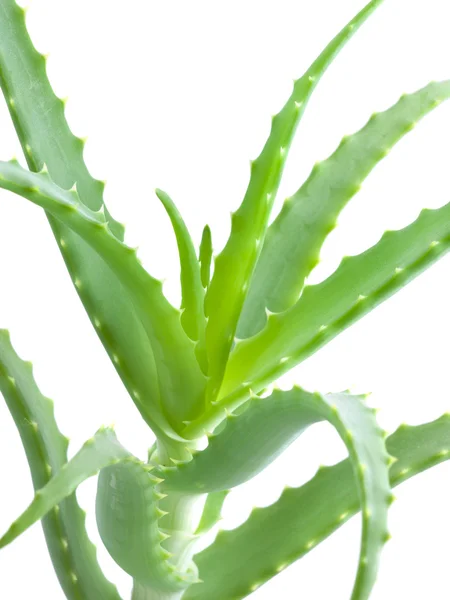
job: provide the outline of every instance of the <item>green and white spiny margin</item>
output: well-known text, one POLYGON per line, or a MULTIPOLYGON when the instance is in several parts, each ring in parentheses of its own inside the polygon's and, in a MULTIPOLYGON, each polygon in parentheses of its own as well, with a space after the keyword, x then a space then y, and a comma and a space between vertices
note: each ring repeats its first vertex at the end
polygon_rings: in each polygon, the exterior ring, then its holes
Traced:
POLYGON ((252 164, 250 181, 243 202, 233 215, 230 238, 212 266, 211 232, 206 225, 198 252, 176 207, 165 191, 156 191, 172 222, 180 255, 182 309, 174 308, 163 295, 162 285, 141 266, 135 251, 124 243, 124 228, 111 217, 103 202, 103 183, 91 177, 83 161, 83 141, 72 134, 64 116, 64 102, 55 96, 47 79, 45 58, 35 50, 26 32, 24 11, 12 0, 2 0, 0 7, 0 83, 28 165, 28 171, 16 161, 0 162, 0 186, 44 208, 77 292, 101 340, 139 412, 158 439, 145 463, 133 457, 118 441, 111 428, 100 429, 71 460, 67 461, 67 439, 58 431, 51 402, 38 391, 30 365, 17 357, 6 331, 0 331, 0 387, 24 445, 36 494, 31 504, 0 539, 0 548, 8 544, 41 519, 51 559, 66 597, 71 600, 121 600, 117 590, 102 574, 74 493, 80 483, 99 472, 96 511, 98 528, 104 544, 116 563, 134 579, 133 600, 229 600, 243 598, 321 542, 360 509, 362 521, 361 550, 351 600, 367 600, 375 581, 380 551, 388 538, 387 511, 393 499, 392 486, 450 457, 450 415, 418 427, 404 426, 388 437, 377 425, 374 413, 359 395, 311 393, 299 387, 257 395, 287 370, 302 361, 441 257, 450 248, 450 205, 422 212, 415 222, 401 230, 386 233, 376 245, 357 256, 345 258, 335 272, 319 285, 305 286, 327 234, 334 228, 338 215, 373 168, 422 117, 450 97, 450 81, 435 82, 401 100, 391 108, 373 116, 360 131, 345 139, 328 159, 316 165, 305 183, 287 200, 271 227, 267 225, 294 132, 318 81, 344 45, 383 0, 372 0, 332 41, 295 85, 291 97, 273 120, 270 135, 259 157, 252 164), (253 511, 246 523, 230 532, 221 532, 210 546, 199 552, 197 541, 218 522, 228 490, 252 478, 276 458, 301 433, 317 421, 328 421, 337 431, 348 449, 348 460, 318 471, 313 479, 299 488, 286 489, 274 505, 253 511), (199 440, 207 433, 208 447, 198 452, 199 440), (203 511, 197 523, 198 504, 203 511))

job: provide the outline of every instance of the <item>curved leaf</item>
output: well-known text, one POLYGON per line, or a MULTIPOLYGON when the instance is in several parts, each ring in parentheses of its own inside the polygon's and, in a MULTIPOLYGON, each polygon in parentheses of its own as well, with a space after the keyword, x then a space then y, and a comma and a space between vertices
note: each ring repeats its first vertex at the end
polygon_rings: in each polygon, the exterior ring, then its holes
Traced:
POLYGON ((153 468, 132 458, 101 470, 99 478, 96 505, 97 525, 104 544, 110 554, 119 566, 134 578, 135 582, 163 594, 182 590, 197 581, 197 569, 192 563, 185 572, 180 572, 175 563, 170 561, 172 555, 161 545, 169 536, 160 531, 158 522, 166 513, 158 507, 159 500, 164 497, 158 490, 159 479, 150 472, 153 468))
MULTIPOLYGON (((254 509, 247 521, 233 530, 220 532, 214 543, 195 556, 203 583, 187 590, 182 600, 226 600, 243 598, 307 553, 335 531, 359 510, 360 506, 351 463, 348 459, 334 466, 321 468, 313 479, 299 488, 286 488, 277 502, 268 507, 254 509)), ((386 439, 387 451, 398 460, 390 467, 390 486, 395 486, 421 472, 450 458, 450 414, 430 423, 413 427, 403 426, 386 439)))
MULTIPOLYGON (((60 432, 55 421, 53 402, 41 394, 34 379, 31 364, 21 360, 12 347, 7 330, 0 330, 0 389, 19 432, 30 468, 34 489, 38 490, 46 485, 52 476, 60 471, 67 461, 67 452, 68 440, 60 432)), ((78 504, 75 496, 71 494, 43 519, 42 524, 46 541, 54 568, 64 593, 69 600, 79 600, 80 595, 87 600, 121 600, 114 585, 105 578, 97 562, 95 545, 88 538, 85 526, 85 514, 78 504)))
MULTIPOLYGON (((31 504, 14 522, 0 540, 0 548, 9 544, 73 493, 82 482, 100 472, 97 497, 97 522, 103 542, 115 561, 138 581, 164 591, 177 591, 197 582, 197 570, 193 564, 187 573, 180 573, 169 561, 170 556, 160 544, 169 537, 158 529, 158 520, 166 514, 158 508, 158 501, 165 496, 158 492, 157 485, 161 480, 149 473, 154 467, 142 464, 120 445, 112 429, 104 428, 96 433, 69 462, 64 465, 36 494, 31 504)), ((71 571, 72 588, 77 581, 77 575, 71 571)), ((79 598, 80 590, 77 588, 75 597, 79 598)))
MULTIPOLYGON (((361 397, 342 394, 321 395, 317 393, 312 394, 296 387, 287 392, 276 390, 267 398, 256 397, 242 414, 228 418, 228 422, 222 431, 211 438, 208 448, 194 456, 192 461, 173 467, 159 467, 165 480, 161 484, 162 491, 181 491, 185 493, 215 492, 243 483, 259 472, 305 429, 315 422, 327 420, 334 426, 348 449, 363 512, 361 550, 358 571, 351 600, 367 600, 375 580, 380 552, 387 536, 387 512, 390 501, 388 474, 389 458, 384 445, 383 435, 376 422, 373 412, 361 402, 361 397)), ((216 590, 222 593, 220 586, 216 590)))
POLYGON ((48 512, 73 493, 81 483, 90 477, 95 475, 106 466, 129 457, 130 453, 120 445, 113 431, 108 428, 101 428, 94 437, 87 441, 78 453, 53 476, 44 487, 37 491, 33 500, 29 506, 0 539, 0 549, 10 543, 35 523, 44 517, 48 512))

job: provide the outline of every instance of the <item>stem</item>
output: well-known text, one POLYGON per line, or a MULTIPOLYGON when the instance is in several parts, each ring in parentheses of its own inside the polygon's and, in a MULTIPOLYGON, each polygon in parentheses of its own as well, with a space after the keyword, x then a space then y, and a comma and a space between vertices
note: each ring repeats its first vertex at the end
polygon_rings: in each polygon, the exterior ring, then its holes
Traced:
POLYGON ((161 527, 170 537, 162 543, 163 547, 174 555, 170 562, 176 565, 177 569, 182 572, 186 570, 191 564, 192 558, 198 537, 194 534, 201 518, 201 510, 203 506, 205 498, 205 494, 192 495, 188 496, 178 492, 171 492, 167 497, 160 502, 161 509, 169 513, 160 520, 161 527))
MULTIPOLYGON (((162 547, 172 555, 168 560, 180 574, 192 569, 193 564, 192 559, 199 536, 194 535, 200 521, 206 494, 187 495, 179 492, 172 492, 166 497, 161 499, 158 504, 160 509, 168 513, 159 519, 159 528, 169 537, 161 543, 162 547)), ((171 443, 168 446, 165 439, 162 443, 159 439, 149 452, 149 463, 171 465, 171 458, 178 460, 187 460, 191 454, 185 444, 171 443)), ((177 591, 165 591, 134 581, 132 600, 180 600, 185 590, 177 591)), ((196 447, 194 442, 191 447, 196 447)))
MULTIPOLYGON (((170 494, 160 502, 161 509, 169 512, 160 521, 162 530, 171 536, 161 544, 168 551, 174 555, 169 561, 176 567, 179 572, 185 572, 192 564, 192 559, 198 538, 194 533, 198 525, 205 495, 188 496, 175 492, 170 494)), ((157 590, 151 587, 142 585, 135 581, 131 600, 181 600, 184 590, 174 592, 157 590)))
POLYGON ((162 592, 148 588, 147 588, 136 582, 134 582, 133 590, 132 595, 132 600, 181 600, 184 591, 176 592, 162 592))

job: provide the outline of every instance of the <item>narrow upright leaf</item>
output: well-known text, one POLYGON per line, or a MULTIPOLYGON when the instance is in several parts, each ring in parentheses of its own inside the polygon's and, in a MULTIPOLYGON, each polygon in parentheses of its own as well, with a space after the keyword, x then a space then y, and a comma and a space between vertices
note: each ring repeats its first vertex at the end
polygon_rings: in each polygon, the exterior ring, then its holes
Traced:
POLYGON ((216 259, 213 277, 207 293, 205 306, 208 319, 206 334, 206 343, 210 375, 209 398, 214 401, 219 391, 239 318, 253 271, 262 247, 270 214, 289 150, 295 131, 314 88, 335 57, 353 34, 376 8, 380 5, 382 0, 372 0, 330 43, 302 77, 295 82, 293 92, 282 110, 273 118, 270 135, 259 157, 252 162, 250 181, 242 204, 232 216, 231 231, 230 236, 224 248, 216 259))
POLYGON ((103 469, 99 475, 96 503, 96 511, 97 523, 103 543, 112 557, 123 570, 133 577, 136 583, 146 586, 150 586, 153 591, 149 597, 164 598, 176 598, 175 592, 186 589, 190 585, 197 582, 197 568, 191 563, 181 571, 174 563, 161 543, 170 536, 161 535, 159 521, 166 513, 159 508, 158 478, 154 477, 151 472, 152 468, 134 459, 130 459, 103 469))
POLYGON ((280 213, 268 230, 240 319, 237 337, 242 339, 250 337, 263 328, 266 321, 266 307, 272 312, 281 312, 291 307, 298 299, 306 278, 318 262, 320 249, 328 233, 335 227, 338 215, 353 195, 357 193, 362 182, 376 165, 403 136, 415 126, 417 122, 442 102, 450 97, 450 80, 432 84, 410 95, 403 96, 394 106, 383 112, 372 115, 367 125, 354 135, 345 137, 338 148, 327 160, 316 164, 307 180, 299 190, 286 200, 280 213))
POLYGON ((212 255, 213 251, 212 244, 212 239, 210 227, 207 224, 204 228, 200 245, 199 260, 201 268, 201 278, 203 287, 206 289, 208 288, 210 281, 210 276, 212 255))
POLYGON ((198 262, 195 248, 186 225, 175 205, 171 198, 164 191, 157 189, 156 194, 163 205, 171 221, 177 241, 180 261, 182 300, 182 309, 181 322, 185 331, 192 341, 204 343, 205 329, 204 300, 204 289, 201 279, 200 267, 198 262))

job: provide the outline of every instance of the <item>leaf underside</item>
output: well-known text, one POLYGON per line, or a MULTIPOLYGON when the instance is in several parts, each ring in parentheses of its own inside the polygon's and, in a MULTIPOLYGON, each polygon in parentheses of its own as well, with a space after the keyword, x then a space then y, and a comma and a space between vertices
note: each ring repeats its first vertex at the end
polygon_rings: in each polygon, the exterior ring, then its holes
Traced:
MULTIPOLYGON (((213 597, 217 600, 237 600, 248 595, 319 544, 357 512, 360 507, 351 464, 348 459, 331 467, 321 467, 314 478, 300 488, 286 488, 278 501, 268 507, 254 509, 247 521, 236 529, 220 532, 212 545, 196 555, 195 559, 203 583, 186 591, 182 600, 208 600, 213 597)), ((436 421, 418 426, 402 426, 385 441, 390 455, 398 458, 390 470, 390 482, 393 487, 421 472, 450 458, 450 415, 446 414, 436 421)))

